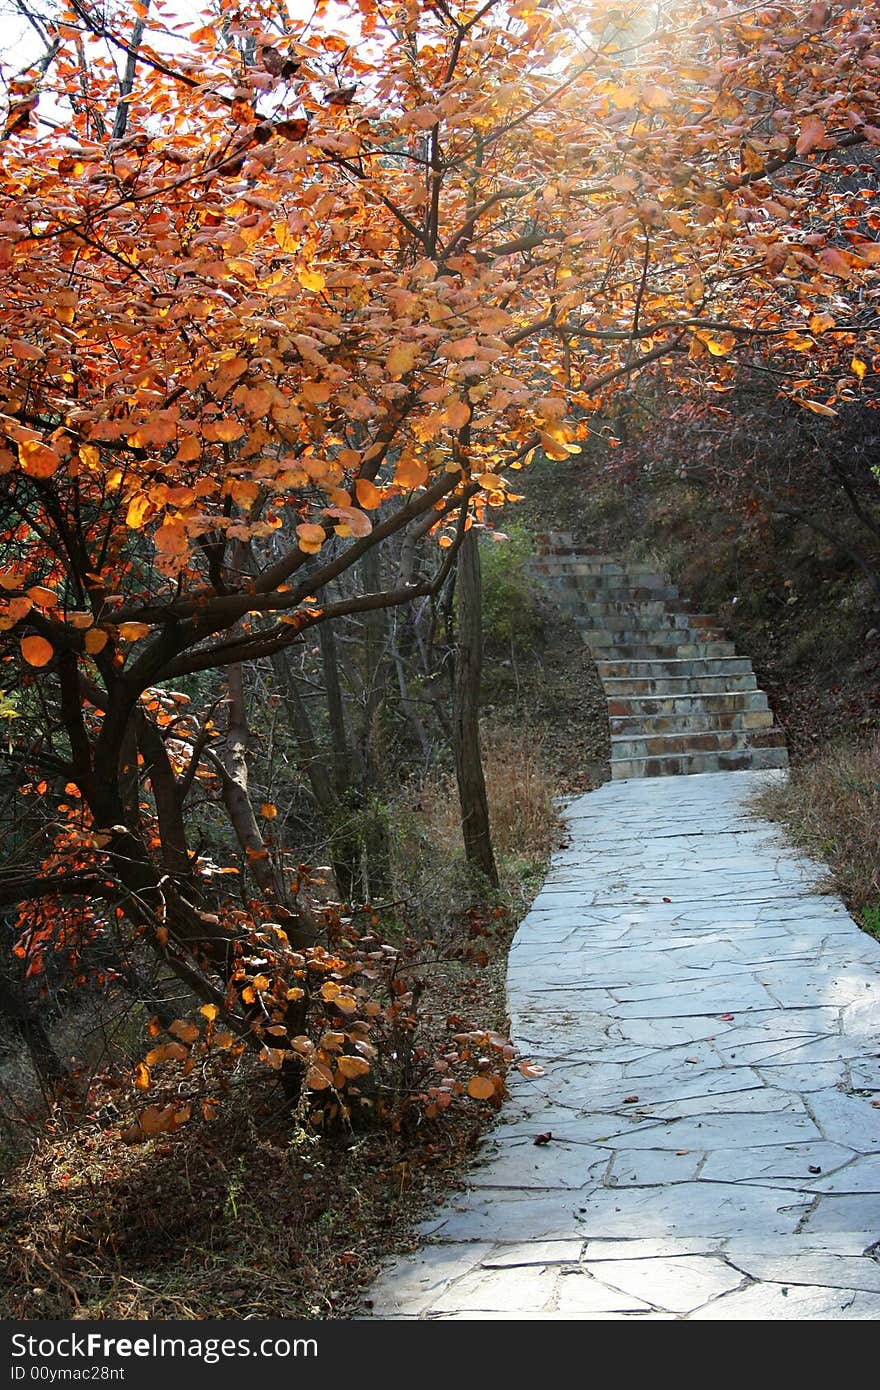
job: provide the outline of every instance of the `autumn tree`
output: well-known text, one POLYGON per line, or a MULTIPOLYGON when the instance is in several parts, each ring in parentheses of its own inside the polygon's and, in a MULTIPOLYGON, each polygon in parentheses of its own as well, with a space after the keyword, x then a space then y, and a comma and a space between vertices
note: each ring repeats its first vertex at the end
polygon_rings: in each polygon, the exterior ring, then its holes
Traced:
POLYGON ((492 0, 471 9, 444 0, 318 5, 308 24, 270 3, 216 3, 197 27, 158 7, 73 1, 33 20, 46 45, 30 66, 8 77, 0 193, 3 687, 21 717, 4 751, 17 786, 51 807, 30 858, 0 880, 0 902, 19 907, 19 946, 39 970, 40 952, 85 913, 94 933, 123 930, 149 944, 199 998, 281 1067, 302 1029, 318 927, 297 902, 298 872, 269 866, 265 831, 248 794, 241 690, 252 662, 284 659, 312 628, 349 614, 398 610, 444 585, 465 535, 513 495, 504 472, 524 466, 537 448, 556 460, 578 451, 598 407, 649 364, 661 364, 675 393, 728 392, 740 356, 794 354, 801 370, 782 387, 792 400, 826 417, 870 384, 877 347, 875 268, 880 259, 871 189, 827 179, 833 157, 880 142, 877 103, 880 38, 874 6, 837 3, 655 5, 492 0), (217 778, 251 870, 246 906, 229 904, 220 867, 190 843, 186 799, 204 778, 217 778), (189 698, 203 672, 228 673, 223 713, 189 698), (398 575, 377 588, 376 556, 399 544, 398 575))

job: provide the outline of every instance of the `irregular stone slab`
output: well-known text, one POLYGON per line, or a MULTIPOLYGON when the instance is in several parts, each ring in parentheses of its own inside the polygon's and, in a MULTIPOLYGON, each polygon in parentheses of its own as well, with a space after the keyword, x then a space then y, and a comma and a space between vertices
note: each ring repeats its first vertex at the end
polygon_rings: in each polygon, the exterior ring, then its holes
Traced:
POLYGON ((488 1269, 530 1265, 537 1265, 578 1264, 585 1243, 581 1240, 571 1241, 537 1241, 499 1247, 483 1259, 482 1266, 488 1269))
POLYGON ((880 1262, 868 1256, 844 1256, 815 1252, 784 1257, 755 1254, 727 1255, 729 1262, 743 1272, 758 1280, 779 1283, 787 1285, 800 1284, 880 1293, 880 1262))
POLYGON ((721 1259, 709 1256, 686 1256, 673 1258, 654 1258, 599 1262, 594 1265, 588 1260, 585 1267, 605 1282, 643 1299, 651 1305, 671 1312, 688 1313, 704 1305, 711 1299, 728 1292, 743 1284, 744 1278, 741 1272, 733 1269, 721 1259))
POLYGON ((457 1243, 471 1241, 477 1242, 520 1243, 524 1241, 547 1239, 551 1240, 583 1238, 585 1233, 579 1223, 577 1209, 572 1200, 553 1195, 536 1194, 520 1200, 505 1192, 503 1199, 496 1194, 491 1202, 452 1203, 438 1216, 425 1222, 418 1228, 423 1235, 430 1236, 436 1241, 457 1243))
POLYGON ((590 1145, 571 1146, 557 1142, 541 1146, 529 1145, 530 1153, 524 1153, 520 1145, 490 1156, 484 1164, 473 1171, 470 1180, 474 1187, 554 1189, 578 1189, 600 1181, 611 1160, 608 1152, 590 1145))
MULTIPOLYGON (((855 1158, 854 1152, 842 1146, 822 1141, 797 1144, 721 1149, 709 1154, 700 1175, 703 1179, 729 1182, 758 1181, 765 1179, 790 1179, 800 1186, 814 1190, 820 1187, 817 1172, 829 1173, 849 1163, 855 1158)), ((848 1191, 859 1189, 843 1188, 848 1191)))
POLYGON ((853 1290, 846 1290, 761 1283, 741 1291, 729 1294, 690 1315, 691 1320, 872 1320, 880 1316, 880 1295, 853 1290))
POLYGON ((854 1243, 861 1239, 863 1249, 880 1241, 880 1194, 860 1195, 826 1195, 819 1198, 816 1207, 804 1223, 802 1232, 814 1238, 819 1232, 848 1236, 854 1243))
POLYGON ((847 1071, 846 1062, 827 1062, 804 1066, 796 1064, 761 1066, 757 1069, 757 1073, 766 1085, 788 1092, 798 1092, 802 1094, 837 1086, 845 1082, 847 1071))
POLYGON ((706 1156, 702 1152, 690 1153, 679 1153, 669 1150, 647 1150, 643 1152, 628 1150, 616 1154, 605 1181, 607 1186, 655 1186, 668 1183, 688 1181, 695 1178, 706 1156))
POLYGON ((875 1091, 880 1089, 880 1057, 872 1057, 855 1061, 851 1064, 850 1071, 851 1086, 855 1090, 875 1091))
POLYGON ((611 1134, 607 1140, 610 1147, 624 1149, 643 1148, 656 1149, 711 1149, 736 1147, 738 1140, 753 1145, 792 1144, 824 1137, 807 1114, 771 1113, 752 1113, 745 1122, 741 1114, 727 1115, 705 1115, 647 1127, 628 1133, 611 1134))
POLYGON ((436 1313, 469 1311, 495 1313, 515 1308, 539 1311, 550 1307, 560 1275, 554 1268, 513 1266, 508 1268, 489 1269, 479 1268, 457 1280, 433 1300, 429 1311, 436 1313))
POLYGON ((792 1233, 811 1208, 813 1197, 789 1189, 697 1181, 650 1188, 600 1189, 588 1195, 577 1215, 577 1221, 586 1237, 628 1237, 638 1234, 733 1237, 792 1233))
MULTIPOLYGON (((559 1282, 557 1306, 561 1313, 589 1314, 623 1312, 647 1312, 652 1311, 648 1303, 617 1287, 610 1287, 586 1270, 562 1274, 559 1282)), ((596 1266, 600 1271, 605 1266, 596 1266)))
POLYGON ((869 1102, 880 1088, 877 1003, 880 999, 880 943, 860 933, 838 900, 811 891, 822 871, 786 847, 779 830, 751 817, 745 803, 772 773, 717 774, 614 782, 570 806, 571 845, 555 857, 550 881, 518 931, 511 953, 508 987, 513 1034, 523 1053, 542 1059, 548 1074, 534 1082, 512 1075, 511 1096, 471 1178, 472 1190, 456 1195, 421 1228, 431 1243, 384 1274, 374 1290, 378 1316, 469 1319, 870 1319, 879 1313, 878 1264, 864 1254, 880 1239, 880 1114, 869 1102), (548 1131, 553 1139, 536 1148, 534 1138, 548 1131))
POLYGON ((875 1109, 867 1099, 846 1095, 836 1088, 818 1092, 810 1096, 809 1107, 818 1125, 827 1139, 838 1142, 865 1153, 880 1151, 880 1110, 875 1109))
POLYGON ((416 1255, 403 1257, 392 1270, 381 1276, 371 1291, 372 1311, 376 1316, 395 1317, 402 1312, 410 1315, 422 1313, 455 1280, 479 1266, 482 1258, 492 1249, 487 1244, 426 1246, 416 1255))

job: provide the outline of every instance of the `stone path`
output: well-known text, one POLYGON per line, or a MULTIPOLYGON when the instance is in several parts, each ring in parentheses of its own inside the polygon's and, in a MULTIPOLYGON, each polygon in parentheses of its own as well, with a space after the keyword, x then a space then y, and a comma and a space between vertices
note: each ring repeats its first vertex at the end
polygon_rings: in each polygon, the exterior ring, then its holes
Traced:
POLYGON ((568 806, 571 843, 554 860, 549 877, 514 940, 507 976, 513 1035, 521 1051, 547 1069, 538 1081, 515 1077, 499 1123, 470 1179, 471 1186, 422 1227, 426 1245, 385 1272, 372 1291, 372 1312, 384 1318, 521 1319, 868 1319, 880 1316, 880 1264, 871 1249, 880 1236, 880 943, 859 931, 837 898, 814 892, 820 870, 788 848, 778 828, 751 817, 746 803, 773 772, 745 772, 613 781, 568 806))

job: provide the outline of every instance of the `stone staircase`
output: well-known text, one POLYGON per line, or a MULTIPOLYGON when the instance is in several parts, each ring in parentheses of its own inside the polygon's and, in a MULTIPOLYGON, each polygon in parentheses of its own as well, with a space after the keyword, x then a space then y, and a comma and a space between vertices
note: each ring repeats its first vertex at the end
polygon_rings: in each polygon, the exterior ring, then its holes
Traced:
POLYGON ((738 655, 712 616, 691 613, 677 590, 645 563, 623 563, 579 549, 568 533, 551 533, 537 537, 537 556, 531 563, 532 575, 562 609, 572 615, 591 651, 607 695, 611 735, 611 767, 613 779, 782 767, 789 765, 783 730, 775 724, 765 692, 758 690, 750 659, 738 655))

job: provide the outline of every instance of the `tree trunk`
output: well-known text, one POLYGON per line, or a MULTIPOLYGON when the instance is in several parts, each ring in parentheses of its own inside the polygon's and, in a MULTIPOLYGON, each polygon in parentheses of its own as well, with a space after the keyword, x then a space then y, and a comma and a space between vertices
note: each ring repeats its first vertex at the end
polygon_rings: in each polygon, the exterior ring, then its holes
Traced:
POLYGON ((477 532, 471 528, 463 542, 457 559, 458 625, 455 664, 454 699, 454 750, 464 843, 467 861, 482 873, 492 887, 498 888, 499 880, 492 846, 486 789, 481 756, 478 720, 482 657, 481 579, 477 532))
POLYGON ((334 779, 337 795, 342 796, 350 783, 352 770, 349 753, 349 745, 341 686, 339 678, 335 634, 332 622, 326 622, 318 625, 318 635, 320 644, 333 758, 334 779))
POLYGON ((355 884, 355 870, 338 852, 333 833, 340 810, 340 801, 329 774, 326 762, 318 745, 307 709, 297 687, 296 680, 285 654, 279 653, 272 657, 273 667, 282 692, 282 702, 297 744, 300 766, 308 778, 327 835, 331 862, 340 898, 347 902, 351 901, 355 884))
POLYGON ((226 739, 222 757, 222 795, 233 828, 254 879, 262 892, 271 899, 284 904, 286 896, 283 887, 278 881, 249 796, 247 755, 250 736, 245 705, 242 666, 238 663, 228 669, 229 702, 226 739))

